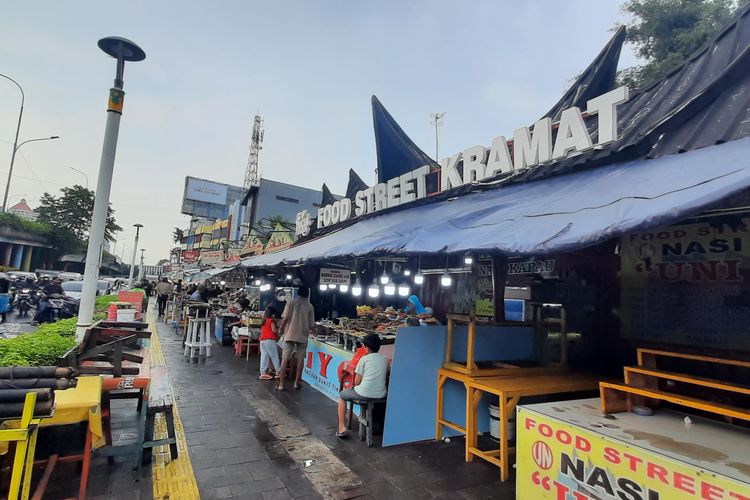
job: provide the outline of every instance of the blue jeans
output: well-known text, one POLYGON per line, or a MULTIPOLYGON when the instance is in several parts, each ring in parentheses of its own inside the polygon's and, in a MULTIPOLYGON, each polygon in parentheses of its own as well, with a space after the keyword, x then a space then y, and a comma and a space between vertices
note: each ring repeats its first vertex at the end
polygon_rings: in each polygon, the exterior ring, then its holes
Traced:
POLYGON ((49 309, 49 303, 45 300, 41 300, 38 305, 38 310, 34 317, 34 321, 38 322, 42 322, 48 319, 49 314, 47 312, 49 309))

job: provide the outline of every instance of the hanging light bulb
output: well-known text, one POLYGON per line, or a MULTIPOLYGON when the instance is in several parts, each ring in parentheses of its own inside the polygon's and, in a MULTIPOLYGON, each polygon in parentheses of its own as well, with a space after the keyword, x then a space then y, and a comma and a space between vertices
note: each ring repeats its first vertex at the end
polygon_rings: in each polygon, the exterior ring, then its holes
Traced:
POLYGON ((473 257, 470 253, 466 253, 464 256, 464 264, 467 265, 472 265, 473 263, 473 257))
POLYGON ((328 288, 334 290, 332 289, 336 289, 336 285, 334 284, 328 284, 328 288))
POLYGON ((254 283, 256 287, 261 285, 261 280, 257 279, 256 279, 254 283))
POLYGON ((447 287, 451 286, 452 282, 452 277, 446 271, 441 277, 440 282, 443 287, 447 287))
POLYGON ((359 281, 352 286, 352 295, 357 297, 361 296, 362 292, 362 288, 360 282, 359 284, 359 281))
POLYGON ((292 280, 292 275, 290 274, 286 274, 286 280, 292 280))
POLYGON ((322 291, 327 291, 328 287, 326 284, 320 284, 319 286, 319 290, 322 291))
POLYGON ((421 256, 419 256, 418 270, 413 279, 415 284, 418 285, 422 285, 424 282, 424 277, 421 272, 421 256))
POLYGON ((410 293, 410 289, 408 285, 400 285, 398 288, 398 295, 402 297, 407 297, 410 293))
POLYGON ((372 298, 376 298, 378 297, 380 293, 380 289, 378 285, 374 284, 369 286, 367 290, 368 296, 372 298))
POLYGON ((405 277, 406 275, 407 277, 411 275, 411 271, 409 269, 405 269, 403 273, 405 277))
POLYGON ((384 285, 383 290, 384 294, 388 296, 394 296, 396 292, 396 288, 395 284, 391 282, 391 283, 384 285))
POLYGON ((390 279, 386 271, 386 269, 387 265, 384 265, 384 268, 383 273, 380 277, 380 283, 384 285, 388 283, 390 280, 390 279))
MULTIPOLYGON (((349 289, 349 285, 347 285, 341 284, 343 285, 339 285, 339 291, 343 293, 349 292, 348 291, 349 289)), ((361 289, 360 292, 361 294, 361 289)))

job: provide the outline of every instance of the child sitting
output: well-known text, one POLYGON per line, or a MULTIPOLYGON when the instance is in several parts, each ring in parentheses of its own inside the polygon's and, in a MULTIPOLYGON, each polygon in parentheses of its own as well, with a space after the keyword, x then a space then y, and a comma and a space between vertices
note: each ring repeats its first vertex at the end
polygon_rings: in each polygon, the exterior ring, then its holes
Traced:
POLYGON ((264 312, 262 323, 260 341, 260 380, 270 380, 279 376, 273 376, 268 373, 268 363, 270 357, 275 373, 278 373, 280 364, 277 345, 277 337, 278 329, 275 318, 275 310, 269 306, 264 312))

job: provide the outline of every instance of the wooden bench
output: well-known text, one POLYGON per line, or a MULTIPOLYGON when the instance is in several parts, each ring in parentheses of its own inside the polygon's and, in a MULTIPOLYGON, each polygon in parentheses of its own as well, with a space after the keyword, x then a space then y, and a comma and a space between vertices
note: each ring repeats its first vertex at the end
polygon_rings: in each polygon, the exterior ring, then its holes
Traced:
POLYGON ((750 421, 750 409, 730 404, 711 401, 700 397, 700 391, 708 389, 714 392, 719 391, 728 397, 734 394, 743 397, 750 395, 750 386, 734 383, 713 378, 668 370, 658 367, 666 360, 687 360, 694 366, 701 363, 710 366, 728 366, 750 369, 750 362, 699 355, 641 348, 637 350, 638 366, 624 368, 624 383, 600 382, 600 391, 603 413, 608 414, 629 411, 635 406, 657 407, 663 402, 727 417, 750 421), (692 390, 698 394, 679 393, 664 389, 665 382, 684 387, 683 393, 692 390))
POLYGON ((145 437, 142 447, 142 463, 150 463, 152 454, 152 448, 164 445, 169 445, 170 457, 173 461, 178 455, 173 409, 174 404, 173 400, 171 383, 166 366, 151 366, 151 385, 149 389, 146 414, 145 437), (155 439, 155 420, 157 414, 163 414, 168 436, 155 439))

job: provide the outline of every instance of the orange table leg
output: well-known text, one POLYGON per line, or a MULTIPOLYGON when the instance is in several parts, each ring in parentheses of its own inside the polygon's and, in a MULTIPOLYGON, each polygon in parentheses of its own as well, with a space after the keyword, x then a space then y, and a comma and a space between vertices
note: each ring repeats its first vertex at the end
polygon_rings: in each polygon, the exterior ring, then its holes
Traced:
POLYGON ((508 465, 508 413, 505 394, 501 392, 499 396, 500 422, 499 420, 500 448, 501 474, 501 481, 506 481, 508 477, 508 473, 509 469, 508 465))
POLYGON ((85 500, 89 472, 91 459, 92 439, 92 434, 89 426, 87 428, 86 438, 82 461, 82 469, 79 493, 79 500, 85 500))

